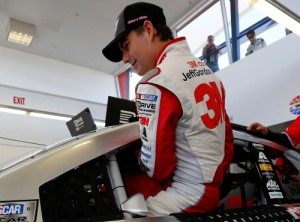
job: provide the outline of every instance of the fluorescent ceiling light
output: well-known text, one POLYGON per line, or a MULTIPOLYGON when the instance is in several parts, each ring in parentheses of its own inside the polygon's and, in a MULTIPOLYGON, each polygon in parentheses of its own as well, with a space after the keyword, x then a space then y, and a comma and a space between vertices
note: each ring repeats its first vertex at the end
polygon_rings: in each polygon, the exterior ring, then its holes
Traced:
POLYGON ((251 5, 258 10, 259 10, 267 16, 271 18, 278 23, 287 28, 299 36, 300 36, 300 19, 298 14, 297 16, 297 12, 295 13, 285 5, 287 5, 287 2, 283 1, 279 2, 280 1, 270 0, 247 0, 249 3, 251 5))
POLYGON ((28 46, 30 46, 33 39, 34 34, 35 30, 35 26, 31 24, 30 24, 20 21, 14 19, 10 19, 9 22, 7 38, 8 41, 23 45, 28 46))
POLYGON ((27 112, 22 110, 12 109, 8 108, 0 107, 0 111, 3 112, 9 113, 22 115, 26 115, 27 113, 27 112))
POLYGON ((34 112, 30 112, 29 115, 31 116, 45 118, 57 120, 68 121, 72 118, 66 117, 65 117, 54 115, 39 113, 34 112))

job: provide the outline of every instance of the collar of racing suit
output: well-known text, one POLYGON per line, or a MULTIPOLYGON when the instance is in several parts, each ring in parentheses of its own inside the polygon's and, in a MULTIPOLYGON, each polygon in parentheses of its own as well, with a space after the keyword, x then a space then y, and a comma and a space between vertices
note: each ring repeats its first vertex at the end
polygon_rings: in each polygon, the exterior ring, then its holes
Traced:
POLYGON ((166 58, 167 54, 181 54, 185 52, 186 52, 190 53, 191 51, 186 41, 186 38, 184 37, 179 37, 181 38, 177 38, 170 41, 162 48, 158 55, 156 59, 156 66, 162 63, 162 61, 166 58))
MULTIPOLYGON (((188 53, 189 55, 191 52, 191 51, 188 45, 185 37, 179 37, 181 38, 177 38, 170 41, 162 48, 158 55, 156 59, 156 66, 157 66, 163 62, 163 61, 167 56, 168 55, 172 55, 188 53)), ((137 89, 138 85, 144 82, 146 82, 150 79, 156 75, 160 73, 160 69, 156 67, 156 68, 153 69, 147 72, 137 84, 135 88, 135 91, 137 91, 137 89)))

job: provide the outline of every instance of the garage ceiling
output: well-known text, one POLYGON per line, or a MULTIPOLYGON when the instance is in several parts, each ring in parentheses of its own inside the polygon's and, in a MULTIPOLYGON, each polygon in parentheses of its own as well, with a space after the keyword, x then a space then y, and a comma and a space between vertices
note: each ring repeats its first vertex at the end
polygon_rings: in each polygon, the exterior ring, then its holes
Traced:
MULTIPOLYGON (((121 63, 112 63, 105 59, 100 50, 113 38, 114 32, 114 25, 117 17, 121 10, 127 5, 139 1, 129 0, 0 0, 0 45, 9 48, 77 65, 112 74, 114 74, 124 65, 121 63), (9 18, 13 18, 19 20, 32 24, 36 26, 36 35, 30 47, 22 46, 6 41, 7 29, 9 18)), ((201 2, 206 0, 153 0, 147 1, 161 6, 164 10, 169 25, 173 24, 194 8, 201 2)))

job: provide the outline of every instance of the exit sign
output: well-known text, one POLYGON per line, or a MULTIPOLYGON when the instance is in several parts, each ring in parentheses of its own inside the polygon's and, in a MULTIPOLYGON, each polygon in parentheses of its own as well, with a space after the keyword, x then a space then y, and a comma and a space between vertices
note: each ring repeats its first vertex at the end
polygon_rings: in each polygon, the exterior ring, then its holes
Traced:
POLYGON ((13 98, 13 102, 14 104, 25 105, 25 98, 24 97, 20 97, 14 96, 13 98))

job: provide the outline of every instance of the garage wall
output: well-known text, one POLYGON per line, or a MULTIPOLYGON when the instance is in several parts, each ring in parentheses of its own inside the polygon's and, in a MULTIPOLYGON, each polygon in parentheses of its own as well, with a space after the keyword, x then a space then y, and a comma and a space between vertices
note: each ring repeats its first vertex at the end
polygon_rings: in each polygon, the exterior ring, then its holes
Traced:
POLYGON ((300 59, 299 55, 300 49, 300 37, 292 34, 256 52, 224 69, 217 73, 222 80, 226 90, 226 101, 227 111, 233 122, 238 124, 247 125, 255 121, 258 121, 268 126, 277 124, 295 119, 297 116, 290 112, 291 102, 295 97, 300 96, 300 59))
POLYGON ((29 54, 14 50, 2 47, 0 47, 0 64, 1 68, 0 73, 0 86, 10 86, 12 87, 39 93, 79 100, 101 104, 106 104, 107 98, 108 95, 115 96, 117 95, 115 80, 112 75, 62 62, 34 55, 29 54))
MULTIPOLYGON (((0 105, 54 113, 74 116, 88 106, 95 120, 105 120, 106 106, 108 96, 117 96, 115 77, 109 74, 70 64, 10 49, 0 46, 0 105), (24 104, 20 104, 14 98, 24 98, 24 104)), ((49 145, 70 136, 68 129, 64 121, 46 119, 28 116, 21 116, 0 112, 0 137, 49 145)), ((5 146, 10 140, 0 139, 0 152, 7 153, 3 150, 9 151, 13 151, 13 143, 18 150, 27 147, 23 152, 29 149, 25 143, 21 144, 16 142, 10 142, 9 146, 5 146)))

